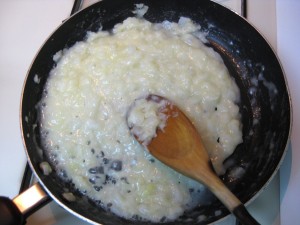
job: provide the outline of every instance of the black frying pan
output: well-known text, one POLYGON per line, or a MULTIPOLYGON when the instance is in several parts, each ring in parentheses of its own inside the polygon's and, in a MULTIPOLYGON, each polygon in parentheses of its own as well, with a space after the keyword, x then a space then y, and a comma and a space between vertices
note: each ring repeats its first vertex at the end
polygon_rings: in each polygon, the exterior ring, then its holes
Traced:
MULTIPOLYGON (((61 49, 70 47, 78 41, 84 40, 87 31, 97 31, 101 25, 104 30, 108 30, 130 16, 134 16, 133 11, 136 3, 143 3, 150 7, 144 18, 152 22, 162 22, 163 20, 176 21, 182 16, 188 17, 200 25, 202 30, 207 32, 208 45, 217 51, 222 57, 232 77, 236 80, 241 92, 241 98, 240 111, 242 115, 243 129, 243 143, 238 146, 235 151, 224 163, 227 169, 226 173, 222 178, 225 183, 243 203, 247 203, 259 193, 276 173, 284 155, 291 128, 291 104, 285 78, 279 62, 271 48, 261 35, 245 20, 233 12, 219 5, 208 0, 108 0, 104 0, 81 11, 66 21, 52 34, 39 51, 30 68, 24 85, 21 109, 21 121, 24 143, 30 165, 38 178, 39 183, 49 196, 70 212, 89 222, 104 224, 132 224, 143 225, 152 223, 125 220, 101 209, 97 205, 75 190, 72 184, 63 182, 54 172, 47 176, 42 173, 39 167, 40 162, 47 160, 41 150, 36 106, 40 99, 50 70, 55 66, 52 56, 61 49), (75 193, 77 201, 68 201, 61 196, 66 190, 75 193), (239 179, 233 179, 232 175, 242 168, 246 174, 239 179), (40 82, 35 82, 36 74, 40 78, 40 82)), ((204 224, 213 222, 225 217, 229 213, 219 201, 207 191, 205 200, 197 207, 193 211, 187 212, 175 222, 166 223, 175 225, 186 224, 187 219, 192 224, 204 224)), ((12 211, 16 210, 14 205, 10 205, 9 210, 12 211)), ((42 201, 48 200, 43 194, 42 201)), ((1 202, 0 207, 4 205, 5 200, 1 202)), ((37 184, 38 191, 43 192, 37 184)), ((2 217, 0 221, 5 221, 2 217)))

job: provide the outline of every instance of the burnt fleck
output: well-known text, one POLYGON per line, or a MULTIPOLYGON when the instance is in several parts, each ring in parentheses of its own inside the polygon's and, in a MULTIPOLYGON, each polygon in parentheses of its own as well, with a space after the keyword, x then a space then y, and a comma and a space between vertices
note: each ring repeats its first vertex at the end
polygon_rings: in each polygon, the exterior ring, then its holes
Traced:
POLYGON ((127 190, 127 193, 131 193, 131 190, 127 190))
POLYGON ((166 217, 164 215, 160 220, 160 222, 164 222, 166 219, 166 217))
POLYGON ((90 183, 95 184, 95 179, 94 178, 90 178, 89 181, 90 183))
POLYGON ((95 149, 92 148, 91 151, 94 155, 95 152, 95 149))
POLYGON ((215 111, 219 110, 217 109, 219 108, 215 107, 215 111))
POLYGON ((89 179, 89 181, 90 183, 95 184, 96 182, 97 177, 93 177, 89 179))
POLYGON ((103 158, 103 162, 104 164, 108 164, 109 163, 109 159, 105 158, 103 158))
POLYGON ((111 208, 113 204, 112 203, 108 203, 107 205, 108 209, 110 206, 111 208))
POLYGON ((102 201, 101 203, 101 200, 97 200, 93 201, 98 205, 101 205, 102 201))
POLYGON ((107 175, 105 176, 105 180, 103 184, 105 185, 106 184, 110 182, 113 184, 116 184, 116 179, 114 177, 107 175))
POLYGON ((218 143, 220 143, 220 137, 218 137, 217 140, 218 143))
POLYGON ((121 180, 125 182, 126 184, 130 184, 129 183, 127 179, 127 177, 121 177, 121 180))
POLYGON ((89 169, 89 173, 94 174, 104 174, 104 168, 101 166, 97 167, 94 167, 89 169))
POLYGON ((117 171, 121 171, 122 169, 122 161, 118 160, 114 160, 111 164, 110 168, 113 170, 117 171))
POLYGON ((101 186, 94 186, 94 189, 99 192, 103 187, 101 186))
POLYGON ((151 158, 149 161, 152 163, 156 162, 155 161, 155 159, 151 158))
POLYGON ((102 157, 106 156, 105 155, 103 151, 100 152, 101 156, 102 157))
POLYGON ((108 175, 105 176, 105 181, 109 181, 112 177, 108 175))

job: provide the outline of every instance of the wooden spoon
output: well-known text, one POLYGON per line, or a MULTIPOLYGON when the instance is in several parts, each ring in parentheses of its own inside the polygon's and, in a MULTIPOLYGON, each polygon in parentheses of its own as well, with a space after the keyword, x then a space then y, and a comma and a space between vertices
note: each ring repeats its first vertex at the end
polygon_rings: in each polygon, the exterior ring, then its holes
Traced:
MULTIPOLYGON (((212 193, 226 206, 229 211, 233 213, 242 224, 247 225, 257 225, 259 224, 248 212, 245 207, 240 201, 224 184, 214 171, 210 159, 199 134, 191 122, 179 108, 166 99, 155 95, 151 95, 146 98, 150 101, 153 99, 167 100, 168 102, 163 113, 167 115, 168 117, 166 124, 163 130, 157 129, 156 134, 157 136, 153 138, 147 146, 146 146, 152 155, 165 164, 177 171, 193 179, 198 181, 207 186, 212 193)), ((141 143, 137 136, 137 140, 141 143)))

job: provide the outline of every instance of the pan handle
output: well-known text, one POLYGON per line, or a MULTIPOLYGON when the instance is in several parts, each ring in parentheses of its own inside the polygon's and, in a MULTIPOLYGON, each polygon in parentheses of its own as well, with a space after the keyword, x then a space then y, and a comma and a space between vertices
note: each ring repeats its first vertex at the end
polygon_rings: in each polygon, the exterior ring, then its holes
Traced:
POLYGON ((26 223, 26 218, 41 207, 43 206, 51 200, 50 198, 42 188, 38 182, 31 187, 16 197, 12 200, 6 197, 0 197, 0 225, 22 225, 26 223))

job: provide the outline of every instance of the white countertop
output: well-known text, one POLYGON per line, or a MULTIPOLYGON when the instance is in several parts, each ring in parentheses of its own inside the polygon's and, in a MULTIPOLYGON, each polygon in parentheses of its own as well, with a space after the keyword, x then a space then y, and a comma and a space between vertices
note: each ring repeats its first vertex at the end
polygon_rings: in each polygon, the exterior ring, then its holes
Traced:
POLYGON ((300 132, 300 56, 299 58, 300 44, 299 40, 300 32, 300 28, 299 24, 300 18, 300 1, 296 0, 277 0, 277 34, 278 46, 277 51, 286 74, 291 94, 293 107, 293 124, 291 142, 287 155, 280 171, 280 177, 281 181, 280 186, 281 212, 281 224, 285 225, 300 224, 300 215, 299 211, 300 203, 300 140, 299 136, 300 132))
MULTIPOLYGON (((22 85, 27 71, 36 53, 45 40, 63 20, 68 17, 74 0, 0 0, 0 7, 0 122, 0 195, 14 197, 18 192, 26 159, 21 140, 21 135, 19 123, 19 109, 22 85)), ((286 73, 292 97, 294 120, 291 143, 287 156, 278 175, 273 181, 274 185, 270 185, 269 189, 274 189, 272 192, 279 192, 279 181, 280 183, 280 198, 278 202, 281 210, 266 210, 269 212, 267 221, 271 221, 268 225, 284 225, 299 224, 300 216, 299 210, 300 198, 300 139, 296 135, 300 133, 300 95, 299 91, 300 79, 300 58, 298 54, 300 47, 299 41, 300 31, 299 23, 300 19, 300 0, 274 0, 277 4, 270 4, 271 0, 251 0, 249 5, 249 20, 259 28, 277 51, 286 73), (276 16, 277 20, 272 26, 265 25, 276 16)), ((258 204, 264 208, 268 207, 272 208, 272 205, 268 206, 268 201, 261 202, 258 198, 258 204)), ((272 198, 271 192, 265 191, 265 199, 272 198)), ((89 4, 96 0, 86 0, 85 5, 89 4)), ((250 210, 261 210, 258 208, 252 209, 250 204, 250 210)), ((54 224, 46 221, 42 224, 54 224)), ((225 0, 218 1, 227 4, 225 0)), ((48 208, 45 213, 51 213, 48 208)))

